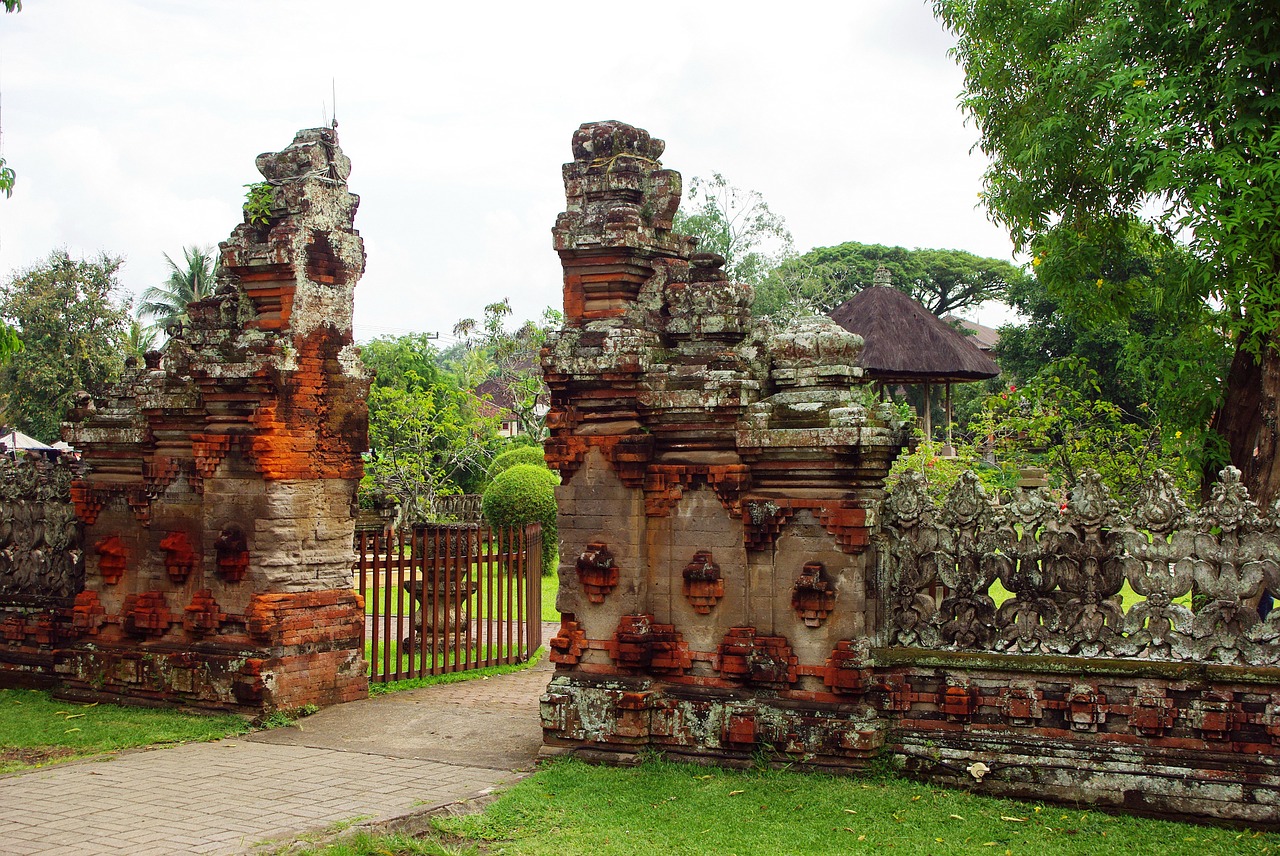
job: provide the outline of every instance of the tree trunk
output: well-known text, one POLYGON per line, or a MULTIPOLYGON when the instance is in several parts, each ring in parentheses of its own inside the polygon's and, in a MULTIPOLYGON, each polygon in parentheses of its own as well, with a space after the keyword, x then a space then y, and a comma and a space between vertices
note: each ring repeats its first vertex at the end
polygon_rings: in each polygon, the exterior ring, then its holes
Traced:
MULTIPOLYGON (((1265 510, 1280 494, 1280 434, 1277 430, 1277 407, 1280 402, 1280 344, 1276 332, 1271 332, 1263 342, 1259 359, 1238 345, 1229 373, 1224 401, 1211 422, 1211 428, 1225 439, 1229 450, 1231 464, 1241 470, 1243 482, 1258 505, 1265 510)), ((1206 471, 1204 484, 1206 496, 1211 482, 1216 480, 1217 474, 1206 471)))

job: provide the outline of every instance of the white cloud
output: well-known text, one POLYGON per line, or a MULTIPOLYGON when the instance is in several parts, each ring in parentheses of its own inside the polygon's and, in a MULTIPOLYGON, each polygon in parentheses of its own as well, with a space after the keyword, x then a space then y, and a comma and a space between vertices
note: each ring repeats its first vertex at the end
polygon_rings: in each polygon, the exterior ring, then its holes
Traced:
POLYGON ((238 220, 244 184, 256 179, 255 154, 287 145, 296 129, 321 124, 333 111, 331 87, 336 86, 341 139, 354 164, 351 186, 363 199, 357 222, 369 251, 368 271, 357 294, 357 332, 448 331, 459 316, 478 316, 485 304, 509 295, 521 319, 559 300, 560 274, 548 233, 563 200, 558 166, 569 157, 569 137, 580 122, 612 118, 639 124, 669 142, 665 163, 691 177, 719 170, 736 183, 759 191, 788 220, 800 249, 850 240, 957 248, 1007 258, 1009 240, 974 207, 984 164, 955 104, 962 76, 945 54, 951 40, 921 4, 876 0, 752 8, 736 3, 651 3, 644 5, 345 3, 329 0, 61 0, 0 17, 5 158, 19 171, 16 196, 0 203, 0 275, 29 264, 57 246, 127 255, 123 279, 135 291, 164 278, 163 253, 224 238, 238 220))

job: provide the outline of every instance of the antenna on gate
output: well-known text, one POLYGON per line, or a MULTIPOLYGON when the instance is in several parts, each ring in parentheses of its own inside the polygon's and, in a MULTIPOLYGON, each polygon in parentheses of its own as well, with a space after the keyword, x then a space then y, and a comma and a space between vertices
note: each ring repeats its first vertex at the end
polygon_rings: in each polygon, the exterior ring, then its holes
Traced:
POLYGON ((322 101, 322 113, 323 117, 322 124, 336 131, 338 124, 336 112, 336 79, 331 78, 331 101, 327 103, 322 101), (330 114, 330 107, 332 107, 332 117, 330 114))

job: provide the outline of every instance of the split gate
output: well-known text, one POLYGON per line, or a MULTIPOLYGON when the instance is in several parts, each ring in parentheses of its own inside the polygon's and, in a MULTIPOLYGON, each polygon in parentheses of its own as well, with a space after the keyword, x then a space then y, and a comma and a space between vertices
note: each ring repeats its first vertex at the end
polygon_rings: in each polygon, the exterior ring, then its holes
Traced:
POLYGON ((366 652, 371 682, 387 682, 526 661, 542 644, 541 611, 541 574, 542 532, 539 524, 507 529, 468 524, 428 524, 398 531, 358 532, 357 590, 365 596, 366 652))

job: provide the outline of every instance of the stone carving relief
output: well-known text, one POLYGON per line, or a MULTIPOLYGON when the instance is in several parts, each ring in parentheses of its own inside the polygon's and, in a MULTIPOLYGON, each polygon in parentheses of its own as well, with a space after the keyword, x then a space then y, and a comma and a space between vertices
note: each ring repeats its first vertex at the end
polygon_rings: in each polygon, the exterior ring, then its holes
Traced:
POLYGON ((1280 663, 1280 610, 1262 620, 1254 605, 1263 588, 1280 593, 1280 504, 1264 513, 1251 501, 1236 469, 1227 467, 1206 505, 1193 513, 1184 504, 1167 473, 1157 471, 1131 510, 1120 512, 1096 473, 1084 472, 1060 510, 1037 489, 1024 490, 1004 505, 994 505, 972 473, 965 473, 939 509, 929 497, 919 473, 907 473, 886 499, 880 568, 888 615, 885 643, 895 646, 1100 657, 1131 657, 1170 661, 1200 660, 1230 664, 1275 666, 1280 663), (1119 596, 1126 583, 1142 599, 1125 610, 1119 596), (1012 595, 997 606, 989 592, 996 580, 1012 595), (1199 608, 1189 608, 1193 591, 1199 608))
POLYGON ((619 582, 619 570, 611 552, 604 542, 591 542, 580 555, 576 563, 576 570, 583 588, 592 603, 601 604, 619 582))
POLYGON ((71 463, 63 461, 53 463, 33 458, 12 459, 0 458, 0 602, 20 602, 50 598, 71 599, 83 588, 84 564, 79 527, 70 500, 70 486, 75 474, 71 463))

